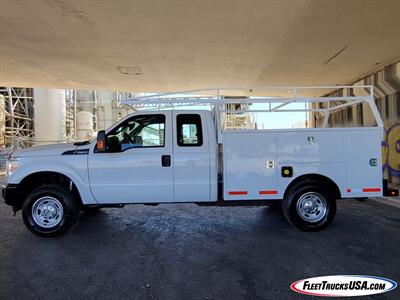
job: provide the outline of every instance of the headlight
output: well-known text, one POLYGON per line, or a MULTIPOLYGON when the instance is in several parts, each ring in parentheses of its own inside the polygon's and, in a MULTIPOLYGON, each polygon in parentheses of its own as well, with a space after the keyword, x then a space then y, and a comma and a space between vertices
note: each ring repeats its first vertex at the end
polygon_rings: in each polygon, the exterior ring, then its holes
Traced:
POLYGON ((17 169, 19 166, 19 158, 10 158, 6 163, 6 176, 8 177, 12 175, 17 169))

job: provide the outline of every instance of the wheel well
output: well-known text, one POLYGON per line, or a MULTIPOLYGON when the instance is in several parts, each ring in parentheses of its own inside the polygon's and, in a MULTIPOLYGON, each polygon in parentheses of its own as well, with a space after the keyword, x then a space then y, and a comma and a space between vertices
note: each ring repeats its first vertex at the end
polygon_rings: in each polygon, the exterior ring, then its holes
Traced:
POLYGON ((23 200, 25 200, 26 196, 31 192, 39 187, 50 184, 60 184, 64 186, 69 190, 71 190, 75 198, 82 207, 83 203, 79 192, 76 186, 72 180, 67 176, 63 174, 55 172, 38 172, 29 175, 24 178, 18 186, 19 193, 23 196, 23 200))
POLYGON ((300 176, 293 180, 288 186, 285 191, 284 196, 286 199, 287 194, 295 185, 308 182, 309 181, 315 181, 322 184, 323 185, 330 191, 334 194, 336 199, 340 199, 341 197, 340 189, 334 181, 327 177, 319 174, 306 174, 301 176, 300 176))

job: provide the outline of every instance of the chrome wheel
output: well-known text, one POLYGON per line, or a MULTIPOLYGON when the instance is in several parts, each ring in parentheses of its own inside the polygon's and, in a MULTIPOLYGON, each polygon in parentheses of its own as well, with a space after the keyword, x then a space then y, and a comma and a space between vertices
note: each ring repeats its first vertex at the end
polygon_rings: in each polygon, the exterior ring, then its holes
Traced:
POLYGON ((64 210, 62 204, 55 198, 49 196, 45 196, 40 198, 36 200, 32 207, 32 216, 35 223, 40 226, 44 228, 50 228, 54 227, 59 224, 64 214, 64 210))
POLYGON ((296 205, 297 212, 301 218, 305 221, 312 223, 318 222, 324 218, 327 213, 327 202, 325 198, 321 194, 313 192, 308 192, 301 196, 296 205))

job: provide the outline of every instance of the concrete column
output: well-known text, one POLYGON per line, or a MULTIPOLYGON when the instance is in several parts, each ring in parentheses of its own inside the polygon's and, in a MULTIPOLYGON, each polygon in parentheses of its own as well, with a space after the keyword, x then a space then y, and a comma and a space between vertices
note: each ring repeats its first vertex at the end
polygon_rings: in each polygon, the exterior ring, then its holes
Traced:
POLYGON ((112 101, 112 100, 116 100, 117 97, 116 92, 102 91, 97 91, 98 104, 97 117, 97 129, 99 130, 106 129, 112 125, 113 125, 116 120, 113 116, 112 101))
POLYGON ((65 120, 66 114, 65 89, 52 89, 34 88, 34 113, 35 135, 35 140, 37 145, 49 144, 61 142, 65 141, 66 137, 66 124, 65 120))

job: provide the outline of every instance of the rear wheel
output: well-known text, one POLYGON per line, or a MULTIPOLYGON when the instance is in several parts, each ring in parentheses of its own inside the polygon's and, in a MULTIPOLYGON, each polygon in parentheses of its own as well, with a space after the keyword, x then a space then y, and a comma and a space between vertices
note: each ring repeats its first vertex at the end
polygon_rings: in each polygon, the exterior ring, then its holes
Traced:
POLYGON ((332 193, 319 183, 314 181, 305 181, 296 185, 287 193, 282 206, 283 212, 288 221, 303 231, 317 231, 326 228, 334 219, 336 212, 336 200, 333 193, 332 193))
POLYGON ((79 213, 79 207, 72 194, 64 186, 55 184, 56 185, 49 185, 38 188, 29 194, 24 203, 22 214, 23 220, 27 228, 33 233, 39 236, 46 237, 52 237, 62 235, 76 223, 79 213))

